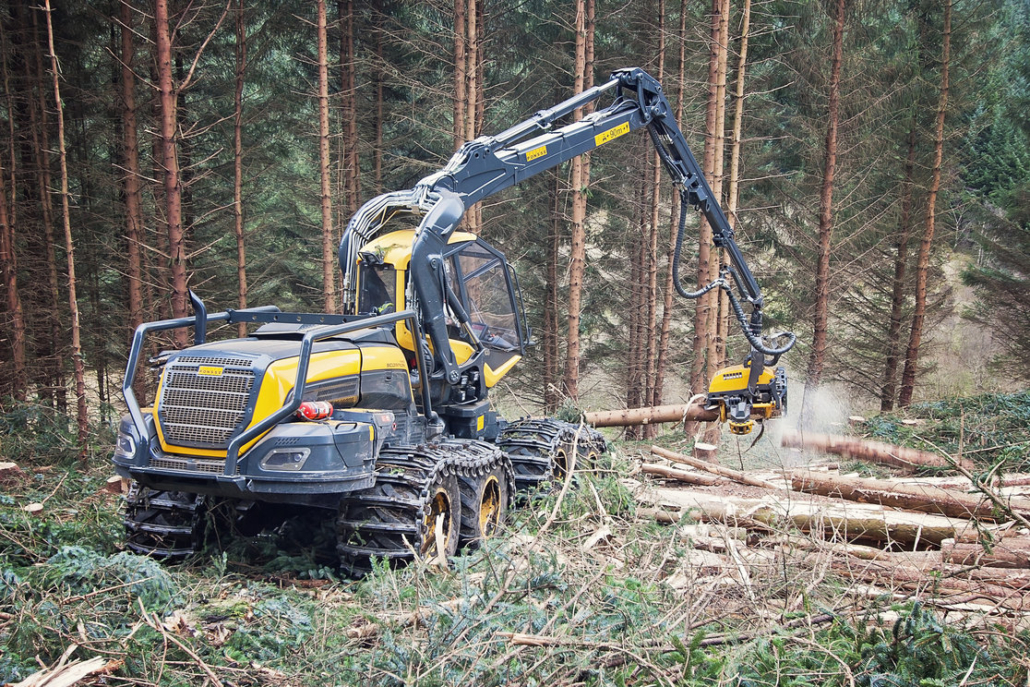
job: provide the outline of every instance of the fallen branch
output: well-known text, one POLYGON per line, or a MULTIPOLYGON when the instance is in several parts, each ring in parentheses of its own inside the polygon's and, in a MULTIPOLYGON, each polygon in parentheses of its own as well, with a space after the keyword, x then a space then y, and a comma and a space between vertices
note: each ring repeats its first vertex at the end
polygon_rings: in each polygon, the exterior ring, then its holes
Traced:
POLYGON ((656 446, 651 446, 651 452, 656 455, 672 461, 682 463, 696 468, 746 485, 769 489, 779 489, 776 485, 750 476, 742 472, 728 468, 714 463, 710 463, 656 446))
MULTIPOLYGON (((785 432, 781 440, 781 446, 791 448, 801 448, 813 450, 857 460, 865 460, 905 469, 912 469, 920 467, 931 467, 946 468, 953 467, 952 463, 936 454, 925 451, 879 442, 841 436, 809 433, 785 432)), ((971 461, 963 459, 955 463, 968 470, 974 467, 971 461)))
POLYGON ((88 660, 68 662, 72 653, 79 647, 72 643, 65 651, 57 663, 52 668, 44 668, 18 683, 12 683, 7 687, 70 687, 91 676, 110 675, 124 664, 121 660, 108 660, 98 656, 88 660))
POLYGON ((441 603, 435 606, 428 606, 420 607, 414 611, 390 618, 384 619, 380 622, 369 622, 347 629, 345 634, 348 639, 363 639, 376 636, 383 625, 389 624, 398 628, 408 627, 422 622, 423 618, 430 616, 442 609, 452 613, 466 601, 464 598, 456 598, 441 603))

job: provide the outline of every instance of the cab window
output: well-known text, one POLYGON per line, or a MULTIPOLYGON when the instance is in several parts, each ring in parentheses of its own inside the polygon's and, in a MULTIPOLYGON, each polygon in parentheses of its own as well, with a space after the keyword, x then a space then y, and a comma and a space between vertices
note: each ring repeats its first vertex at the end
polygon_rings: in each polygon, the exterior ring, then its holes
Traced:
POLYGON ((396 302, 396 271, 392 266, 384 264, 373 265, 363 261, 360 266, 359 275, 359 287, 358 310, 359 314, 386 314, 394 311, 396 302))
POLYGON ((500 351, 519 351, 519 338, 516 317, 509 290, 505 266, 501 259, 483 249, 476 243, 471 243, 457 255, 471 328, 484 345, 500 351))

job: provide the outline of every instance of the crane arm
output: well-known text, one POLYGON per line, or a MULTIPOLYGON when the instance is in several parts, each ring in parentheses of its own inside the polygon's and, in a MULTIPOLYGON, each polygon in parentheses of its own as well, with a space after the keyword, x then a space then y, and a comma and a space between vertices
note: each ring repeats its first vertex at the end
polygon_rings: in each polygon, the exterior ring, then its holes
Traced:
POLYGON ((674 271, 677 290, 686 297, 696 297, 717 286, 730 293, 737 318, 756 353, 778 357, 793 345, 793 333, 785 346, 770 349, 762 343, 762 293, 734 238, 734 233, 671 113, 671 108, 658 81, 637 67, 614 71, 607 82, 586 90, 494 136, 483 136, 462 145, 445 167, 421 180, 413 189, 380 196, 363 206, 350 222, 339 250, 346 299, 354 299, 352 270, 360 246, 373 239, 378 228, 397 213, 422 217, 411 252, 411 281, 423 310, 423 325, 433 345, 435 359, 449 381, 457 381, 459 371, 448 342, 443 304, 450 300, 444 272, 442 253, 467 208, 505 189, 640 128, 647 128, 661 159, 686 203, 703 213, 713 230, 713 243, 727 251, 732 267, 713 283, 696 292, 687 292, 680 283, 678 268, 685 213, 681 219, 674 271), (578 121, 552 129, 556 121, 612 92, 614 101, 578 121), (753 309, 749 321, 731 292, 730 277, 753 309))

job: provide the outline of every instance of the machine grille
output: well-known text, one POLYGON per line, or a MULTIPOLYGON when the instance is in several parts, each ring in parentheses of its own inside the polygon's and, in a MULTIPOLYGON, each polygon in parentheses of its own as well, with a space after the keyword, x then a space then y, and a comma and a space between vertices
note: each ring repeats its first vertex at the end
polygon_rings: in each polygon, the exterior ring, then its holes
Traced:
MULTIPOLYGON (((224 460, 189 460, 169 458, 152 458, 151 465, 158 468, 176 470, 200 472, 214 474, 222 474, 225 468, 225 464, 224 460)), ((237 473, 240 471, 237 465, 237 473)))
POLYGON ((205 358, 194 356, 181 356, 166 367, 158 411, 165 440, 174 445, 202 448, 225 449, 232 436, 245 417, 249 398, 255 381, 255 372, 249 368, 250 361, 242 358, 205 358), (201 366, 222 366, 221 374, 213 375, 200 373, 201 366))

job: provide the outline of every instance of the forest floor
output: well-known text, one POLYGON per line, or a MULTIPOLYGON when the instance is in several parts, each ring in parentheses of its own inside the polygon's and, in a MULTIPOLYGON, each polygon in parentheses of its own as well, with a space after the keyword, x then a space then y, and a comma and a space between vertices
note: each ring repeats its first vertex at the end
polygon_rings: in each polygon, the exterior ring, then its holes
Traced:
MULTIPOLYGON (((446 570, 422 560, 398 570, 379 568, 359 582, 340 577, 331 561, 331 544, 317 535, 299 538, 296 531, 233 541, 221 551, 208 550, 181 565, 164 565, 121 550, 120 496, 104 489, 112 470, 101 454, 87 470, 24 452, 26 446, 43 442, 29 423, 5 436, 4 459, 19 461, 22 472, 6 478, 0 495, 0 683, 15 683, 58 663, 90 674, 82 684, 131 685, 379 685, 577 685, 1026 685, 1030 668, 1029 612, 1011 603, 960 603, 948 598, 939 576, 912 586, 862 582, 842 573, 826 546, 840 543, 779 522, 760 534, 732 526, 696 523, 687 510, 657 512, 647 494, 682 488, 641 473, 653 443, 678 451, 689 447, 681 434, 670 428, 651 443, 614 440, 604 461, 580 473, 573 489, 538 495, 512 514, 505 534, 455 558, 446 570), (24 511, 29 503, 43 504, 38 515, 24 511)), ((1008 472, 1030 472, 1030 391, 920 404, 905 414, 874 416, 852 431, 874 439, 953 454, 965 449, 983 470, 1001 463, 1008 472)), ((753 472, 825 460, 780 448, 771 430, 748 454, 746 442, 723 444, 722 463, 753 472)), ((712 488, 721 499, 756 496, 752 487, 712 488)), ((844 464, 839 470, 887 476, 881 468, 844 464)))

